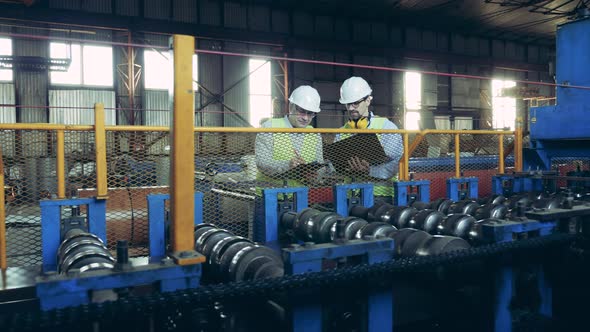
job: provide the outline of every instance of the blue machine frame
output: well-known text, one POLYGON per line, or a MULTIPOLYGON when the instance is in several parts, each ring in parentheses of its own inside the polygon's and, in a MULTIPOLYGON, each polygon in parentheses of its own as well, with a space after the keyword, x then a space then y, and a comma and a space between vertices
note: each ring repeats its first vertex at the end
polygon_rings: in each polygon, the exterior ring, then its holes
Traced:
MULTIPOLYGON (((384 239, 354 240, 337 244, 330 243, 322 244, 311 244, 303 246, 295 245, 290 248, 282 249, 287 273, 292 274, 301 274, 311 272, 318 272, 322 270, 322 262, 327 259, 332 260, 345 257, 364 256, 366 263, 372 264, 393 260, 394 242, 391 238, 384 239)), ((372 289, 368 296, 368 303, 367 332, 390 331, 393 326, 393 293, 390 287, 372 289)), ((322 309, 320 304, 311 302, 308 296, 302 295, 300 299, 293 299, 297 304, 293 310, 293 332, 317 332, 322 331, 322 309)))
MULTIPOLYGON (((147 196, 147 200, 149 227, 149 255, 153 258, 160 258, 165 256, 165 224, 166 220, 165 209, 165 201, 170 199, 170 194, 150 194, 147 196)), ((194 211, 194 222, 195 226, 203 222, 203 193, 197 192, 194 196, 195 200, 194 211)))
MULTIPOLYGON (((279 220, 280 214, 279 210, 281 206, 278 195, 282 195, 284 200, 281 203, 287 204, 286 208, 291 211, 299 212, 308 207, 308 195, 309 189, 306 187, 286 187, 282 188, 267 188, 262 190, 262 209, 256 212, 262 212, 262 216, 256 216, 254 228, 258 231, 254 231, 254 241, 258 242, 262 242, 269 246, 278 248, 279 232, 279 220), (295 203, 292 207, 290 203, 295 203)), ((257 202, 257 205, 261 203, 257 202)))
POLYGON ((334 199, 334 205, 336 209, 336 213, 342 216, 348 216, 351 206, 360 205, 367 207, 374 205, 373 184, 367 183, 353 183, 351 184, 339 184, 333 186, 334 199), (358 197, 356 193, 358 190, 358 197))
MULTIPOLYGON (((500 332, 511 331, 512 327, 512 314, 510 308, 512 299, 516 291, 514 287, 515 275, 514 268, 504 266, 495 272, 494 284, 495 290, 494 317, 494 331, 500 332)), ((482 236, 490 243, 496 243, 509 242, 513 241, 515 235, 523 234, 541 236, 545 236, 551 234, 556 228, 557 222, 541 222, 533 220, 526 220, 517 222, 507 221, 501 224, 492 224, 482 225, 482 236)), ((547 317, 552 317, 552 288, 545 276, 542 265, 538 265, 534 267, 537 273, 538 282, 537 287, 541 298, 541 302, 539 308, 539 313, 547 317)))
POLYGON ((479 181, 477 177, 462 177, 458 178, 451 178, 447 179, 447 196, 450 200, 457 201, 463 199, 474 198, 478 198, 478 181, 479 181), (466 197, 461 197, 462 193, 464 193, 466 197))
MULTIPOLYGON (((122 288, 157 283, 159 291, 165 292, 198 287, 202 269, 201 264, 193 264, 181 266, 177 265, 170 260, 159 260, 146 265, 118 267, 110 270, 89 271, 84 273, 75 273, 63 275, 57 275, 57 253, 61 240, 60 228, 61 224, 61 207, 86 205, 88 209, 88 231, 95 234, 106 244, 106 201, 93 198, 78 199, 50 200, 40 202, 41 208, 42 242, 43 273, 36 278, 36 290, 42 310, 47 310, 85 304, 91 301, 90 291, 122 288)), ((150 236, 155 235, 155 242, 150 238, 150 245, 154 244, 157 248, 153 249, 157 254, 165 251, 163 219, 164 213, 164 201, 168 195, 159 195, 151 201, 157 206, 160 202, 161 210, 153 208, 152 213, 161 217, 155 226, 150 225, 150 236)), ((198 193, 194 196, 201 204, 196 204, 195 213, 198 205, 202 208, 202 194, 198 193)))
POLYGON ((417 201, 428 203, 430 202, 430 181, 426 180, 412 180, 410 181, 398 181, 394 182, 394 205, 399 206, 404 206, 408 205, 408 196, 412 194, 410 191, 415 188, 418 194, 417 201))
POLYGON ((590 74, 588 68, 588 57, 587 46, 590 39, 590 19, 584 19, 561 25, 557 28, 556 51, 556 83, 561 85, 557 87, 557 105, 553 106, 535 107, 530 108, 529 121, 531 148, 524 151, 524 169, 534 169, 539 168, 545 170, 551 169, 551 159, 558 157, 575 157, 590 158, 590 123, 586 120, 590 114, 590 89, 590 74), (586 87, 585 89, 569 86, 586 87))

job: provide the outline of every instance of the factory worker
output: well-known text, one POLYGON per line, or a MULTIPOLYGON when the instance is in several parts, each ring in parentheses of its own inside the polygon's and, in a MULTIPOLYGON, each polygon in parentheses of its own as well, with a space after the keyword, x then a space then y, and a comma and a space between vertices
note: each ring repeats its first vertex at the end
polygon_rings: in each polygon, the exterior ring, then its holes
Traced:
MULTIPOLYGON (((348 162, 349 170, 356 176, 362 177, 364 181, 370 181, 374 183, 374 195, 376 199, 391 203, 393 199, 393 183, 396 179, 396 175, 398 171, 398 163, 403 153, 403 143, 400 134, 378 134, 378 138, 389 160, 385 163, 378 165, 370 166, 367 161, 356 157, 351 158, 348 162)), ((373 99, 372 90, 368 83, 362 77, 351 77, 344 81, 340 89, 340 98, 339 102, 344 105, 348 114, 348 122, 341 128, 346 129, 399 129, 396 125, 386 118, 377 116, 368 109, 373 99)), ((337 134, 336 140, 345 139, 352 134, 337 134)))
MULTIPOLYGON (((276 179, 275 177, 292 169, 302 164, 323 163, 322 139, 320 134, 300 133, 261 133, 257 135, 255 145, 256 163, 258 171, 257 178, 260 186, 268 186, 269 182, 283 187, 284 179, 276 179)), ((314 118, 320 111, 320 96, 315 88, 305 85, 297 88, 290 94, 289 101, 288 114, 281 118, 270 119, 262 124, 261 128, 313 128, 310 124, 314 118)), ((288 186, 300 186, 299 181, 288 179, 288 186)), ((300 174, 305 177, 310 174, 300 174)))

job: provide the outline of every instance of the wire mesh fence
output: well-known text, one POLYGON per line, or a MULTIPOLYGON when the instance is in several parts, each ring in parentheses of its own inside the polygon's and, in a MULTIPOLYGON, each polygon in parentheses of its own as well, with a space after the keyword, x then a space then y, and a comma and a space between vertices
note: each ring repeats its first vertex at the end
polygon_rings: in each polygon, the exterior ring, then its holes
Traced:
MULTIPOLYGON (((304 133, 262 129, 257 131, 233 132, 195 131, 195 150, 193 155, 184 156, 186 162, 194 162, 194 190, 203 193, 203 222, 214 224, 237 235, 253 238, 256 219, 260 216, 259 205, 263 188, 306 186, 309 190, 308 203, 314 208, 333 209, 333 185, 340 183, 369 182, 375 184, 375 195, 385 197, 393 195, 392 183, 398 176, 398 162, 403 153, 403 134, 375 130, 376 135, 367 133, 351 135, 345 132, 316 131, 304 133)), ((117 240, 128 240, 131 257, 149 255, 149 241, 147 195, 169 193, 171 140, 169 131, 144 128, 137 131, 107 130, 106 140, 108 197, 106 222, 108 248, 114 251, 117 240)), ((40 265, 41 258, 40 200, 56 198, 58 192, 57 167, 58 144, 56 130, 0 130, 5 170, 7 253, 9 266, 40 265)), ((446 179, 456 176, 454 134, 427 134, 410 155, 409 170, 415 180, 426 179, 431 181, 431 200, 446 196, 446 179)), ((65 197, 97 197, 95 139, 93 131, 64 130, 65 197)), ((508 171, 514 163, 510 147, 514 139, 513 135, 460 134, 460 170, 464 176, 478 176, 481 196, 491 193, 491 177, 498 172, 499 136, 504 140, 505 167, 508 171)), ((70 209, 62 209, 62 217, 69 216, 70 209)), ((409 145, 418 138, 410 136, 409 145)), ((88 212, 82 207, 82 216, 88 212)))

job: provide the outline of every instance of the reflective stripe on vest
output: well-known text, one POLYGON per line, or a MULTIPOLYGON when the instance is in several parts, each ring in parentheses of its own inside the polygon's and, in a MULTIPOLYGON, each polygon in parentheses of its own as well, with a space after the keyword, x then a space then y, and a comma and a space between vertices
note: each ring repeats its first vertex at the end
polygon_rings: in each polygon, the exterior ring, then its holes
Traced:
MULTIPOLYGON (((393 197, 394 193, 393 184, 394 181, 397 181, 397 176, 393 176, 392 178, 385 180, 379 180, 371 179, 374 184, 374 191, 373 189, 374 196, 388 196, 393 197)), ((372 117, 370 124, 368 129, 375 129, 379 130, 384 128, 387 119, 380 117, 372 117)), ((341 139, 345 139, 355 134, 346 133, 341 135, 341 139)), ((352 129, 347 123, 342 129, 352 129)), ((376 134, 380 142, 382 138, 382 134, 376 134)))

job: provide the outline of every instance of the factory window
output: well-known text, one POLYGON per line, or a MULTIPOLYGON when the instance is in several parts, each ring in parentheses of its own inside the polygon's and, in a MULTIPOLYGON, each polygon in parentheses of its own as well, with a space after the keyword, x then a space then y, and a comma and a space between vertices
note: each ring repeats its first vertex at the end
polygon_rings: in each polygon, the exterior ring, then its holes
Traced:
POLYGON ((249 64, 249 69, 250 75, 249 79, 250 97, 249 109, 250 109, 249 118, 250 124, 255 127, 259 127, 261 120, 267 118, 271 117, 272 113, 271 82, 271 66, 269 60, 250 59, 249 64))
POLYGON ((415 130, 419 129, 420 114, 419 111, 421 108, 421 74, 416 72, 405 72, 404 79, 404 89, 405 111, 405 115, 404 128, 410 130, 415 130))
POLYGON ((112 47, 105 46, 70 44, 53 42, 50 45, 50 58, 57 59, 71 58, 70 66, 67 71, 50 71, 50 79, 52 84, 63 85, 79 85, 88 86, 113 87, 113 56, 112 47))
MULTIPOLYGON (((145 50, 143 53, 144 57, 144 85, 146 89, 163 90, 168 90, 172 86, 173 72, 173 61, 170 60, 170 53, 166 51, 145 50)), ((193 90, 198 92, 198 84, 196 83, 198 78, 198 69, 197 56, 196 53, 193 57, 193 90)))
POLYGON ((516 98, 512 97, 504 97, 502 93, 503 89, 516 86, 516 82, 512 81, 496 80, 492 80, 492 106, 493 124, 494 128, 509 128, 509 130, 514 130, 516 117, 516 98))
MULTIPOLYGON (((0 56, 3 55, 11 56, 12 54, 12 43, 11 39, 7 38, 0 38, 0 56)), ((0 81, 12 81, 13 78, 12 69, 3 69, 2 64, 0 64, 0 81)))

